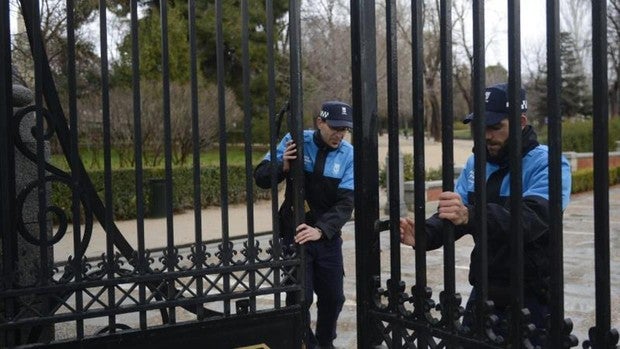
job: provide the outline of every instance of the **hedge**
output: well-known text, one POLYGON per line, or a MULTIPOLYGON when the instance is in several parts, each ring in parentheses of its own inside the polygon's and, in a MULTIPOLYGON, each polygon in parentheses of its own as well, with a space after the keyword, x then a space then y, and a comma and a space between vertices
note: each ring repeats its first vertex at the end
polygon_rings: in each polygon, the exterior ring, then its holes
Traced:
MULTIPOLYGON (((578 119, 567 119, 562 124, 562 151, 588 152, 592 152, 594 143, 593 136, 593 121, 589 119, 582 120, 578 119)), ((620 117, 613 117, 608 120, 608 145, 609 149, 615 149, 615 142, 620 140, 620 117)), ((546 127, 539 135, 539 139, 543 144, 547 144, 546 127)))
MULTIPOLYGON (((403 173, 405 181, 410 181, 414 180, 413 170, 414 166, 413 158, 413 154, 408 153, 403 155, 403 173)), ((427 170, 425 174, 425 178, 427 181, 434 180, 440 180, 442 177, 442 169, 441 167, 432 169, 427 170)), ((382 188, 385 188, 387 185, 387 175, 386 164, 380 169, 379 176, 379 183, 382 188)))
MULTIPOLYGON (((135 181, 135 173, 133 169, 117 169, 112 171, 113 201, 113 209, 115 220, 135 219, 137 203, 135 181)), ((172 172, 173 194, 173 210, 178 212, 193 207, 194 187, 193 172, 192 168, 174 168, 172 172)), ((202 167, 200 173, 201 205, 204 209, 209 206, 218 206, 222 204, 221 200, 220 169, 216 166, 202 167)), ((246 183, 245 168, 241 166, 229 166, 227 174, 228 187, 227 204, 241 203, 246 201, 246 183)), ((52 204, 64 210, 66 214, 71 214, 72 195, 69 187, 61 183, 53 182, 52 187, 52 204)), ((146 168, 143 170, 144 206, 147 215, 150 215, 149 209, 152 196, 150 180, 165 178, 165 170, 161 168, 146 168)), ((103 202, 105 195, 104 172, 100 170, 89 171, 90 179, 103 202)), ((270 199, 270 190, 265 190, 258 188, 254 185, 254 200, 270 199)))
MULTIPOLYGON (((131 169, 118 169, 112 171, 113 199, 114 217, 119 220, 136 219, 136 207, 135 172, 131 169)), ((177 212, 193 207, 193 172, 191 168, 175 168, 172 175, 173 179, 173 210, 177 212)), ((201 204, 203 208, 221 205, 220 184, 220 167, 210 166, 201 168, 201 204)), ((234 204, 246 202, 245 168, 241 166, 228 166, 228 204, 234 204)), ((52 188, 52 204, 61 208, 70 218, 72 198, 70 189, 66 185, 53 181, 52 188)), ((150 179, 165 179, 165 170, 160 168, 147 168, 143 170, 144 192, 144 206, 146 215, 150 214, 149 210, 152 197, 150 179)), ((576 193, 593 190, 593 169, 582 169, 572 174, 572 193, 576 193)), ((104 171, 97 170, 89 172, 90 177, 102 201, 105 196, 104 187, 104 171)), ((609 181, 610 185, 620 184, 620 167, 616 167, 609 170, 609 181)), ((264 190, 254 186, 254 200, 270 199, 270 190, 264 190)), ((406 167, 410 169, 405 174, 406 178, 411 178, 412 166, 406 167)), ((386 176, 383 172, 383 181, 386 176)))
MULTIPOLYGON (((577 193, 594 190, 594 169, 584 169, 575 171, 572 175, 572 193, 577 193)), ((612 186, 620 183, 620 167, 609 168, 609 185, 612 186)))

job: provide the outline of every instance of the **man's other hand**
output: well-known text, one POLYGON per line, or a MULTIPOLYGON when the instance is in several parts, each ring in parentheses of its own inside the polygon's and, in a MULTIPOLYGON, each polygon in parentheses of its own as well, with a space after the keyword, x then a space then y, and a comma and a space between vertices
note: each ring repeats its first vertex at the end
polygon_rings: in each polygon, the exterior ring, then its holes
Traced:
POLYGON ((447 191, 439 194, 439 199, 438 208, 439 218, 450 220, 454 225, 464 225, 468 223, 469 215, 468 208, 463 204, 462 199, 460 195, 454 192, 447 191))
POLYGON ((400 218, 400 233, 401 243, 411 246, 415 247, 415 238, 414 231, 415 233, 414 221, 410 218, 406 217, 404 218, 400 218))

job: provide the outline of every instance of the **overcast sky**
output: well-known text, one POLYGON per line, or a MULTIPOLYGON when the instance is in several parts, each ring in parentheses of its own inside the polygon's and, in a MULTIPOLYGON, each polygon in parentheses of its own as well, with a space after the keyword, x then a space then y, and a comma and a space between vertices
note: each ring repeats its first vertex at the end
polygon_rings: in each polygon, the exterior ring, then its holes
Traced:
MULTIPOLYGON (((504 67, 508 67, 508 39, 507 32, 508 28, 507 15, 507 2, 499 0, 493 0, 489 1, 485 1, 485 33, 487 37, 493 34, 493 41, 486 53, 486 59, 487 65, 501 63, 504 67)), ((542 45, 545 45, 546 25, 546 2, 541 0, 521 0, 521 48, 522 54, 531 52, 542 45)))
MULTIPOLYGON (((485 33, 487 38, 492 38, 492 41, 486 53, 486 59, 487 65, 500 63, 506 68, 508 64, 507 33, 507 2, 504 0, 489 0, 485 2, 485 17, 486 15, 485 33)), ((521 46, 522 54, 528 54, 545 45, 546 21, 546 2, 541 0, 521 0, 521 46)), ((98 23, 93 24, 97 38, 93 38, 98 47, 98 23)), ((121 40, 109 31, 109 41, 115 41, 121 40)), ((16 22, 14 16, 11 21, 12 31, 15 32, 16 28, 16 22)), ((522 60, 522 71, 526 70, 526 60, 522 60)), ((109 42, 111 50, 114 46, 115 42, 109 42)), ((117 53, 110 52, 113 59, 117 53)), ((108 17, 109 22, 112 17, 110 13, 108 17)))

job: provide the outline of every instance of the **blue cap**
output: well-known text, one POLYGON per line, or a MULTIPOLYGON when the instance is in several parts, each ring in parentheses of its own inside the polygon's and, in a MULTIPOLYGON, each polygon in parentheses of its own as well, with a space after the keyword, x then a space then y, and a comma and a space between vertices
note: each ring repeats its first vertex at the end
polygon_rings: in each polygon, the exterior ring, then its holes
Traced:
POLYGON ((331 127, 345 127, 352 128, 353 124, 352 112, 352 108, 347 104, 343 102, 337 101, 328 101, 323 103, 320 114, 320 117, 331 127))
MULTIPOLYGON (((505 118, 508 117, 509 112, 508 89, 508 84, 504 83, 485 88, 485 114, 486 118, 485 123, 487 126, 496 124, 500 122, 505 118)), ((521 106, 520 104, 521 113, 525 113, 527 110, 527 103, 525 90, 521 87, 520 92, 521 106)), ((463 121, 466 124, 472 121, 474 117, 473 113, 467 115, 463 121)))

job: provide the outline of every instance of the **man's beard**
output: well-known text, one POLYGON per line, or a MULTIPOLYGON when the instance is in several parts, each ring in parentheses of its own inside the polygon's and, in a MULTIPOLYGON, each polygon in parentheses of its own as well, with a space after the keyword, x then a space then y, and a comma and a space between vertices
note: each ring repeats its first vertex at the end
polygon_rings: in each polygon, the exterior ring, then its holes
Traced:
POLYGON ((491 155, 487 147, 487 161, 491 163, 498 164, 505 162, 508 157, 509 150, 508 147, 508 142, 505 142, 497 152, 495 155, 491 155))

